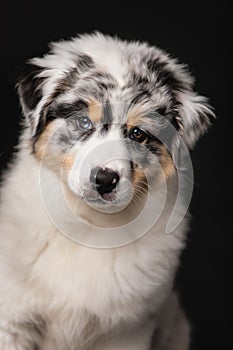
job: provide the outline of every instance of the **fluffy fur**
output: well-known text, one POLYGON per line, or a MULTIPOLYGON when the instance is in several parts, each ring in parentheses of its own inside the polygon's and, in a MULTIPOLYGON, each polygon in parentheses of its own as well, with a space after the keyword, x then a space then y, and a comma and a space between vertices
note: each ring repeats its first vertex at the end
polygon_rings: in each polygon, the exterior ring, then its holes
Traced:
MULTIPOLYGON (((170 149, 178 151, 182 139, 190 149, 209 124, 209 119, 213 114, 204 97, 200 96, 193 91, 193 80, 185 67, 161 50, 143 43, 133 42, 129 43, 97 33, 52 44, 50 52, 43 57, 30 60, 17 85, 25 121, 18 152, 10 170, 6 172, 1 191, 0 227, 1 231, 0 290, 0 350, 150 350, 187 350, 189 346, 189 327, 173 289, 174 276, 178 265, 180 252, 184 245, 187 228, 187 218, 170 234, 165 234, 165 229, 176 194, 175 168, 169 151, 158 138, 167 120, 177 132, 168 139, 170 149), (148 191, 148 181, 153 197, 159 198, 162 184, 167 183, 168 190, 165 207, 159 219, 144 235, 128 244, 120 246, 99 248, 98 241, 102 231, 129 221, 133 218, 140 202, 148 191), (89 175, 94 168, 104 165, 118 174, 119 182, 113 191, 96 190, 90 183, 89 175), (90 224, 84 227, 82 222, 71 225, 64 202, 69 204, 75 214, 90 224), (77 233, 84 245, 74 242, 77 233), (138 131, 143 132, 142 138, 137 143, 138 131), (67 238, 59 227, 70 233, 67 238), (66 200, 62 199, 61 182, 66 200), (86 116, 90 119, 79 119, 86 116)), ((156 215, 157 208, 146 208, 149 217, 156 215)))

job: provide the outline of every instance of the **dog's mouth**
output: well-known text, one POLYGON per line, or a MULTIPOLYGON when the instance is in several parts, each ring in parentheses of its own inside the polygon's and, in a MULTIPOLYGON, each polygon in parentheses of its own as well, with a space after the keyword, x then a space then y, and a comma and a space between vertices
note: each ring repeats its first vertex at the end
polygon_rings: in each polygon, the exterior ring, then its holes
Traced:
POLYGON ((109 192, 104 192, 98 191, 98 187, 96 188, 86 188, 82 190, 81 198, 86 202, 88 206, 92 207, 94 209, 103 211, 111 213, 120 211, 124 209, 128 206, 132 199, 133 195, 133 190, 125 186, 120 187, 122 188, 116 188, 109 192))
POLYGON ((90 207, 98 211, 106 213, 115 213, 120 211, 124 209, 125 207, 124 203, 120 200, 116 190, 111 191, 113 192, 100 194, 99 192, 93 190, 83 191, 83 199, 89 207, 90 207))
POLYGON ((83 193, 83 199, 89 202, 103 204, 112 202, 112 203, 116 202, 117 198, 117 192, 118 191, 114 190, 109 193, 101 193, 96 190, 84 190, 83 193))

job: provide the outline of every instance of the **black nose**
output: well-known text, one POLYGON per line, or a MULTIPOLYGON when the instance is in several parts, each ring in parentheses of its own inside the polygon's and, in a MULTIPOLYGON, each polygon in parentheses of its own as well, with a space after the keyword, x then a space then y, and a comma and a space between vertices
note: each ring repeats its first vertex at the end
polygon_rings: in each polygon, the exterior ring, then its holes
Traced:
POLYGON ((96 167, 91 170, 90 179, 90 181, 96 184, 96 188, 99 194, 103 195, 103 194, 112 192, 112 191, 116 186, 119 181, 120 177, 119 177, 118 173, 111 169, 106 167, 96 167))

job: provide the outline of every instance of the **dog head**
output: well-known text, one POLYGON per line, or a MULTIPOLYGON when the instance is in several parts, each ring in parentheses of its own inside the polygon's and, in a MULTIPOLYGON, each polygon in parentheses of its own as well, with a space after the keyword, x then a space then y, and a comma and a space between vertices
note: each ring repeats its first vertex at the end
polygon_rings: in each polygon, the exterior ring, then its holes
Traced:
POLYGON ((21 103, 27 126, 30 130, 30 142, 34 155, 47 167, 59 175, 62 169, 62 178, 65 185, 78 199, 84 200, 95 209, 111 208, 117 210, 128 205, 132 199, 143 195, 149 183, 152 188, 156 188, 161 182, 176 173, 172 157, 172 150, 180 148, 181 139, 189 149, 193 147, 197 139, 207 128, 213 113, 205 98, 193 91, 193 80, 186 68, 161 50, 143 43, 133 42, 129 43, 97 33, 92 35, 86 35, 52 44, 50 53, 41 58, 34 58, 28 62, 26 72, 21 77, 17 85, 21 103))

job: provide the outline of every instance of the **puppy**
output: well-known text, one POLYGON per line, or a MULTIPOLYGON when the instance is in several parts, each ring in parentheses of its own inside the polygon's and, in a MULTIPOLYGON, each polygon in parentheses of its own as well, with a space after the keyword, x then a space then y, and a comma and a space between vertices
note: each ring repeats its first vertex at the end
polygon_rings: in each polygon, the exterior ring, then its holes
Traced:
POLYGON ((17 88, 24 116, 24 125, 17 153, 10 169, 4 176, 1 192, 0 227, 1 231, 0 290, 0 350, 7 350, 188 350, 190 332, 188 323, 179 305, 173 284, 181 250, 184 246, 187 229, 187 209, 191 197, 192 169, 188 151, 207 128, 213 113, 206 99, 193 91, 193 80, 185 67, 163 51, 145 43, 129 42, 97 33, 51 44, 51 51, 42 58, 31 59, 17 84, 17 88), (190 181, 185 182, 185 170, 190 181))

